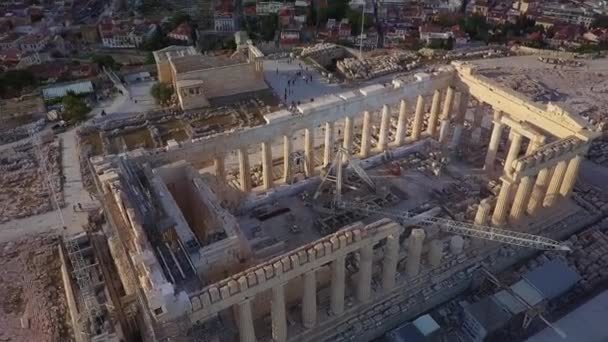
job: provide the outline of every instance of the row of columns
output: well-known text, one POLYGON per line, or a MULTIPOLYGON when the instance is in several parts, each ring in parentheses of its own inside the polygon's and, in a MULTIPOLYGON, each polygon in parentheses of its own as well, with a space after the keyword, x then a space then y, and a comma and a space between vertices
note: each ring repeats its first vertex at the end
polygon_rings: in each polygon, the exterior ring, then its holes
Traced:
MULTIPOLYGON (((271 141, 265 141, 261 143, 262 149, 262 181, 265 191, 274 187, 271 141)), ((307 128, 304 133, 304 170, 307 177, 313 176, 315 171, 314 140, 314 128, 307 128)), ((251 192, 250 165, 247 147, 238 148, 239 174, 239 182, 241 190, 245 192, 251 192)), ((388 105, 382 105, 380 128, 377 147, 377 152, 382 152, 388 149, 390 141, 389 137, 391 113, 388 105)), ((364 111, 361 138, 360 158, 368 158, 371 151, 371 137, 372 119, 370 111, 364 111)), ((412 125, 411 140, 417 140, 421 138, 424 119, 425 100, 423 96, 419 95, 416 100, 416 105, 412 125)), ((400 100, 398 121, 394 139, 395 146, 402 146, 405 140, 408 117, 408 107, 405 100, 400 100)), ((325 128, 323 166, 330 164, 333 157, 333 148, 335 141, 335 122, 325 122, 325 128)), ((435 134, 439 114, 441 98, 441 90, 435 90, 433 95, 428 126, 426 132, 431 135, 435 134)), ((290 156, 293 151, 291 137, 287 135, 283 136, 284 152, 284 172, 283 179, 286 183, 291 175, 291 163, 290 156)), ((346 117, 344 123, 343 147, 349 151, 353 149, 354 118, 346 117)), ((217 177, 225 178, 224 155, 216 155, 214 159, 215 170, 217 177)), ((448 117, 454 92, 453 88, 448 88, 442 118, 448 117)))
POLYGON ((531 215, 535 214, 540 207, 552 207, 559 199, 568 197, 571 193, 575 183, 582 158, 581 154, 576 156, 568 160, 561 160, 555 166, 545 168, 540 170, 537 175, 529 175, 523 176, 516 184, 509 175, 501 177, 502 185, 496 203, 492 217, 492 223, 496 225, 502 225, 506 223, 507 213, 510 221, 514 222, 522 218, 525 212, 531 215), (511 201, 511 195, 514 190, 515 194, 511 206, 508 205, 511 201))
MULTIPOLYGON (((339 255, 331 262, 330 307, 332 315, 339 315, 344 312, 346 277, 346 269, 345 265, 346 255, 339 255)), ((303 286, 303 293, 301 305, 302 325, 309 330, 317 324, 317 287, 316 270, 313 269, 302 274, 303 286)), ((355 290, 356 299, 363 303, 368 302, 371 297, 371 290, 373 263, 373 244, 371 241, 359 248, 359 271, 357 275, 357 286, 355 290)), ((276 342, 287 341, 286 309, 284 284, 277 284, 272 289, 271 307, 272 339, 276 342)), ((394 289, 399 250, 399 232, 395 231, 390 235, 386 239, 382 269, 382 290, 387 291, 394 289)), ((238 304, 238 325, 241 342, 256 342, 251 303, 252 299, 248 299, 238 304)), ((415 247, 409 247, 417 252, 410 252, 413 258, 419 263, 422 250, 422 241, 419 237, 410 239, 414 240, 415 247)), ((421 234, 424 239, 424 230, 421 234)))

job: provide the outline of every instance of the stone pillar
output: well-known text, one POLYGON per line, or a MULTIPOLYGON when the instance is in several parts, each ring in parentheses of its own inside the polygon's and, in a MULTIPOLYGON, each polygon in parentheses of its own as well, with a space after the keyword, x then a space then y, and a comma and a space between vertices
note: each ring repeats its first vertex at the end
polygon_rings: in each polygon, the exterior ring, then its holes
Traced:
POLYGON ((450 148, 455 149, 459 146, 462 138, 462 134, 464 129, 464 125, 461 123, 456 123, 454 129, 450 148))
POLYGON ((517 159, 521 149, 522 138, 523 138, 521 134, 512 130, 511 133, 511 142, 508 153, 505 159, 504 170, 506 174, 511 174, 513 170, 512 164, 515 159, 517 159))
POLYGON ((238 304, 238 321, 240 341, 243 342, 256 342, 256 338, 255 333, 251 308, 251 300, 248 299, 238 304))
POLYGON ((569 161, 563 181, 560 190, 560 194, 564 197, 570 196, 577 178, 578 172, 579 167, 582 160, 582 156, 578 155, 569 161))
POLYGON ((414 141, 419 140, 422 127, 424 112, 424 98, 422 95, 418 95, 417 100, 416 108, 413 125, 412 126, 412 134, 411 136, 414 141))
POLYGON ((479 102, 479 103, 475 109, 474 118, 473 125, 472 123, 471 139, 471 143, 475 144, 479 144, 481 141, 482 130, 483 114, 483 102, 479 102))
POLYGON ((292 152, 292 145, 291 136, 285 135, 283 137, 283 162, 284 168, 283 181, 287 184, 291 182, 291 167, 292 167, 291 163, 290 156, 292 152))
POLYGON ((224 164, 225 156, 223 155, 215 155, 213 159, 214 165, 214 171, 217 178, 221 180, 225 180, 225 162, 224 164))
POLYGON ((277 284, 272 289, 271 311, 272 329, 272 335, 273 341, 278 342, 285 342, 287 339, 286 310, 284 295, 284 284, 277 284))
POLYGON ((422 229, 415 228, 417 229, 412 229, 411 233, 408 239, 408 247, 406 265, 406 273, 410 279, 418 275, 420 268, 420 264, 423 245, 424 240, 425 236, 425 231, 422 229))
POLYGON ((513 182, 511 180, 501 176, 502 184, 499 195, 497 199, 492 218, 492 223, 499 226, 504 225, 506 217, 507 211, 507 206, 510 199, 510 194, 513 182))
POLYGON ((344 129, 343 148, 347 150, 350 156, 351 153, 352 155, 352 151, 353 129, 353 119, 349 117, 345 117, 344 129))
POLYGON ((395 285, 396 270, 398 261, 399 247, 399 234, 397 230, 390 235, 386 239, 385 251, 383 260, 382 273, 382 287, 384 291, 388 291, 392 290, 395 285))
POLYGON ((520 181, 514 200, 510 215, 510 221, 514 222, 518 221, 523 215, 527 207, 530 195, 530 191, 534 183, 534 179, 530 176, 524 176, 520 181))
POLYGON ((378 151, 385 151, 388 146, 389 133, 390 125, 390 110, 388 105, 383 105, 382 109, 381 120, 381 124, 379 133, 378 146, 378 151))
POLYGON ((460 95, 458 112, 455 118, 454 123, 455 125, 451 144, 451 148, 457 148, 460 144, 462 138, 462 134, 464 129, 464 123, 466 115, 466 112, 468 108, 469 96, 468 92, 460 92, 460 95))
POLYGON ((441 261, 443 254, 443 250, 444 246, 442 241, 438 240, 431 240, 428 255, 429 263, 433 268, 437 268, 441 265, 441 261))
POLYGON ((251 189, 251 179, 249 163, 249 159, 248 152, 246 147, 242 147, 238 150, 239 154, 239 179, 240 187, 243 192, 249 192, 251 189))
POLYGON ((568 161, 563 160, 558 162, 553 171, 550 182, 548 186, 546 194, 544 198, 543 205, 545 207, 551 207, 556 201, 560 195, 560 191, 563 179, 567 169, 568 165, 568 161))
POLYGON ((335 315, 340 315, 344 311, 345 279, 345 256, 340 254, 332 263, 331 267, 332 271, 331 286, 331 291, 330 306, 331 312, 335 315))
POLYGON ((333 122, 326 122, 325 126, 325 130, 324 153, 324 159, 323 166, 327 166, 328 165, 332 162, 332 158, 334 143, 334 137, 333 133, 334 129, 334 125, 333 122))
POLYGON ((262 163, 263 181, 264 189, 267 190, 271 189, 273 186, 273 173, 271 147, 271 142, 262 142, 262 163))
POLYGON ((534 215, 538 209, 538 208, 542 206, 543 201, 546 190, 547 184, 550 178, 551 172, 550 168, 545 168, 540 170, 537 176, 536 181, 531 194, 528 205, 527 211, 530 215, 534 215))
POLYGON ((314 128, 305 129, 305 144, 304 148, 305 162, 305 173, 308 178, 314 176, 315 165, 314 154, 314 128))
POLYGON ((545 137, 541 135, 539 135, 529 142, 525 155, 527 156, 530 155, 536 150, 543 146, 545 142, 545 137))
POLYGON ((371 291, 372 270, 373 254, 373 246, 371 243, 365 245, 360 249, 359 253, 360 257, 359 262, 359 269, 357 282, 356 295, 357 299, 361 302, 366 302, 370 299, 371 291))
MULTIPOLYGON (((485 229, 481 226, 485 226, 488 224, 491 208, 491 201, 487 198, 482 200, 481 200, 477 210, 474 222, 475 225, 480 227, 480 229, 485 229)), ((472 243, 474 247, 480 247, 485 244, 485 240, 478 238, 473 238, 472 243)))
POLYGON ((430 110, 430 114, 428 123, 427 128, 427 133, 432 137, 436 135, 437 122, 439 113, 439 109, 441 97, 441 90, 435 90, 433 94, 432 102, 430 110))
POLYGON ((312 270, 307 272, 303 274, 304 282, 304 294, 302 300, 302 323, 305 328, 309 329, 314 327, 316 323, 317 308, 316 287, 316 270, 312 270))
POLYGON ((400 146, 402 145, 405 137, 407 125, 407 105, 405 100, 400 100, 400 107, 395 139, 395 145, 400 146))
POLYGON ((363 121, 362 130, 361 143, 360 158, 368 158, 371 144, 371 114, 369 111, 365 111, 363 115, 363 121))
POLYGON ((503 125, 500 121, 500 119, 496 120, 496 116, 500 117, 500 112, 495 110, 495 118, 492 131, 490 140, 485 160, 484 167, 485 171, 493 171, 495 161, 502 133, 503 125))
POLYGON ((442 112, 441 117, 441 121, 439 141, 441 143, 445 143, 449 132, 450 114, 452 108, 454 96, 454 88, 450 86, 447 88, 446 95, 442 112))

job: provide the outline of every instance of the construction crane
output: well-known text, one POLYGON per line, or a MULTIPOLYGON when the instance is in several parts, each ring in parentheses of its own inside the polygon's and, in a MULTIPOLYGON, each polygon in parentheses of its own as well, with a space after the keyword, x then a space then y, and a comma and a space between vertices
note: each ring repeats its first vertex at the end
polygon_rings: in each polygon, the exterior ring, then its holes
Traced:
POLYGON ((522 325, 523 329, 527 329, 535 317, 539 318, 550 328, 558 335, 563 339, 567 339, 567 335, 561 329, 550 322, 541 314, 541 308, 535 307, 530 304, 523 298, 509 287, 502 284, 499 279, 488 270, 482 267, 481 270, 486 275, 487 279, 500 289, 504 290, 527 308, 522 325))
POLYGON ((569 247, 557 241, 540 236, 487 226, 478 225, 442 218, 420 215, 407 211, 388 210, 373 204, 350 201, 344 201, 342 197, 342 188, 348 186, 344 181, 344 174, 346 169, 350 169, 375 192, 375 185, 360 164, 359 160, 350 157, 350 153, 345 148, 339 148, 332 163, 327 166, 325 174, 313 197, 315 200, 326 188, 328 183, 335 184, 333 199, 333 204, 335 208, 351 211, 364 212, 368 214, 377 214, 395 219, 404 224, 412 225, 416 224, 423 225, 431 225, 450 233, 523 247, 545 250, 571 251, 569 247))

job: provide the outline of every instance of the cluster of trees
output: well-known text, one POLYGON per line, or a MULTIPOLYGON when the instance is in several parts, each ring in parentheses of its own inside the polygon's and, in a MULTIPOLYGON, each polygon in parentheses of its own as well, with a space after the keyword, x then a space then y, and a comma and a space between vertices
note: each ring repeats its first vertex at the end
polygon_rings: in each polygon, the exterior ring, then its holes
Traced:
POLYGON ((0 94, 3 97, 10 97, 19 96, 24 89, 30 88, 36 86, 38 82, 38 80, 33 73, 27 70, 10 70, 0 74, 0 94))
MULTIPOLYGON (((320 23, 323 24, 330 18, 336 19, 338 22, 345 18, 347 18, 351 26, 351 33, 358 36, 361 32, 361 10, 351 8, 348 1, 344 0, 334 0, 328 2, 328 6, 320 10, 319 11, 318 15, 320 23)), ((374 26, 374 17, 366 14, 364 25, 364 29, 366 30, 374 26)))
POLYGON ((92 61, 97 64, 99 68, 105 67, 113 70, 117 70, 120 69, 120 64, 116 62, 112 56, 103 54, 105 55, 96 55, 92 56, 92 61))
POLYGON ((80 97, 73 93, 69 93, 63 97, 61 101, 64 110, 62 114, 63 119, 71 123, 82 121, 86 119, 86 115, 91 111, 91 108, 85 103, 84 99, 80 97))
POLYGON ((247 33, 250 38, 256 40, 270 41, 274 40, 278 26, 278 15, 274 13, 258 17, 246 17, 244 21, 244 26, 247 33))
POLYGON ((150 95, 154 98, 156 103, 160 105, 165 105, 169 103, 174 92, 173 87, 169 85, 160 82, 153 85, 150 90, 150 95))

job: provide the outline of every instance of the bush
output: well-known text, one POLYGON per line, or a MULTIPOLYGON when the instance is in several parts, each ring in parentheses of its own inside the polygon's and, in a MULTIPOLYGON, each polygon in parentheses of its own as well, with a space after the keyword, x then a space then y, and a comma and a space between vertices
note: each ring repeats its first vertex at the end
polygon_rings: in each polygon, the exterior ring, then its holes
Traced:
POLYGON ((162 83, 157 83, 152 86, 150 92, 151 96, 155 99, 156 103, 160 105, 165 105, 170 101, 173 94, 173 87, 169 85, 162 83))
POLYGON ((61 102, 64 108, 63 116, 64 120, 68 121, 72 123, 84 120, 91 109, 86 104, 83 99, 79 97, 74 94, 68 94, 63 97, 61 102))
POLYGON ((95 55, 92 57, 92 61, 97 64, 100 68, 105 67, 113 70, 117 70, 120 69, 120 64, 115 61, 112 56, 108 55, 95 55))

